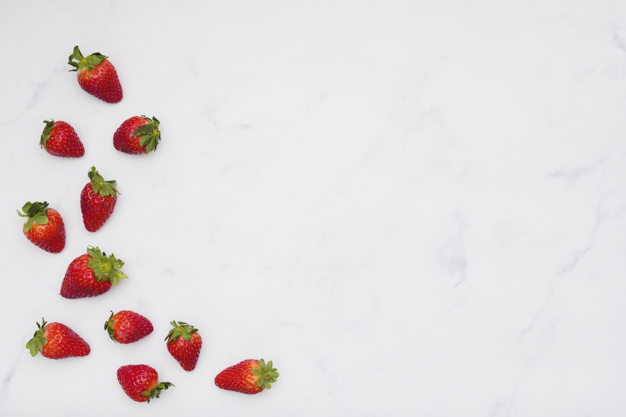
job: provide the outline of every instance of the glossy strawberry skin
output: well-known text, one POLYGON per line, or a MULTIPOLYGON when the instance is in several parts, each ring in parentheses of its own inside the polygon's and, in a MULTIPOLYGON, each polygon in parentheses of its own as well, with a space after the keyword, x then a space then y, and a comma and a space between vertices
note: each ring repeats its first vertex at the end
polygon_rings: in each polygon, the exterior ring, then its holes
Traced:
POLYGON ((127 365, 120 367, 117 371, 117 375, 118 381, 126 394, 135 401, 140 402, 145 402, 149 400, 148 396, 140 394, 143 392, 150 391, 158 385, 158 374, 155 369, 147 365, 127 365))
POLYGON ((24 226, 24 234, 28 240, 45 251, 52 253, 59 253, 64 249, 66 240, 66 234, 63 220, 60 214, 55 210, 51 208, 47 208, 48 223, 44 224, 34 223, 30 230, 26 231, 24 226))
MULTIPOLYGON (((148 147, 140 145, 140 141, 143 135, 135 136, 133 134, 137 129, 143 126, 151 124, 151 120, 144 116, 133 116, 122 123, 114 134, 113 141, 115 149, 121 152, 129 154, 145 154, 156 148, 157 144, 160 139, 160 135, 157 130, 153 145, 148 147)), ((156 124, 158 127, 158 120, 152 118, 156 120, 156 124)))
POLYGON ((226 390, 238 392, 246 394, 257 394, 263 391, 264 388, 257 386, 258 377, 251 370, 259 370, 260 368, 258 360, 248 359, 225 369, 216 376, 215 383, 218 387, 226 390))
POLYGON ((111 315, 104 328, 109 332, 111 339, 119 343, 124 344, 133 343, 145 337, 153 332, 153 325, 147 318, 135 312, 128 310, 123 310, 111 315))
POLYGON ((45 328, 44 336, 48 341, 41 352, 44 357, 52 359, 60 359, 70 357, 78 357, 87 356, 90 352, 90 348, 89 344, 70 328, 60 323, 50 323, 45 328))
POLYGON ((156 370, 148 365, 141 364, 139 365, 127 365, 120 367, 117 371, 117 378, 119 383, 126 394, 133 400, 139 402, 149 402, 154 397, 158 398, 161 390, 167 389, 174 384, 168 382, 158 383, 158 374, 156 370))
POLYGON ((77 71, 77 79, 81 88, 88 93, 108 103, 116 103, 122 100, 123 96, 122 88, 115 68, 107 58, 109 58, 97 52, 85 57, 81 53, 79 47, 75 46, 72 54, 70 55, 68 64, 73 68, 69 71, 77 71))
POLYGON ((166 338, 168 351, 179 363, 185 371, 190 371, 194 370, 197 364, 202 346, 202 339, 198 331, 196 329, 188 335, 189 340, 187 340, 182 335, 172 340, 174 338, 170 335, 166 338))
POLYGON ((92 183, 88 183, 84 187, 81 193, 80 200, 81 210, 83 217, 83 222, 86 229, 91 232, 94 232, 100 229, 112 214, 117 201, 117 195, 115 194, 104 197, 98 193, 94 193, 92 183))
POLYGON ((39 328, 34 337, 26 346, 31 350, 31 355, 34 356, 39 352, 45 357, 51 359, 61 359, 71 357, 78 357, 87 356, 90 352, 90 348, 89 344, 70 328, 63 324, 55 322, 47 324, 43 319, 41 328, 38 323, 39 328), (39 344, 36 343, 39 338, 39 344))
POLYGON ((60 293, 64 298, 73 299, 98 296, 107 292, 122 279, 128 278, 120 269, 125 263, 112 255, 107 257, 105 253, 101 252, 99 248, 89 247, 86 254, 83 254, 72 261, 69 265, 63 280, 60 293))
POLYGON ((72 261, 68 267, 61 288, 61 297, 72 299, 98 296, 105 293, 111 289, 111 281, 97 281, 94 274, 93 270, 88 266, 90 257, 88 254, 83 254, 72 261))
POLYGON ((82 89, 88 93, 108 103, 116 103, 121 101, 123 97, 123 91, 115 68, 107 58, 91 70, 79 69, 77 76, 78 82, 82 89))
POLYGON ((78 158, 83 156, 85 152, 84 147, 73 127, 69 124, 63 121, 45 120, 46 126, 42 134, 40 142, 40 146, 50 154, 54 156, 72 158, 78 158))

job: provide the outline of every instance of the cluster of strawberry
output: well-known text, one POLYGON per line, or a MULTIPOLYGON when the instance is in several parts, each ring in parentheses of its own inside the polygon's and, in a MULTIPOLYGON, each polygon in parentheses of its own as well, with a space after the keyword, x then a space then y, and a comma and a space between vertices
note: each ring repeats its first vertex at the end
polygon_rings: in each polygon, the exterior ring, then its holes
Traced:
MULTIPOLYGON (((128 278, 120 269, 125 263, 113 255, 108 256, 97 247, 89 246, 86 252, 71 262, 61 285, 61 296, 72 299, 98 296, 108 291, 121 280, 128 278)), ((78 82, 83 90, 108 103, 118 103, 123 97, 122 88, 115 68, 103 54, 95 53, 84 58, 77 46, 69 58, 69 63, 77 73, 78 82)), ((62 216, 46 202, 26 202, 19 215, 27 219, 22 229, 28 240, 45 251, 58 254, 65 247, 66 233, 62 216)), ((90 352, 90 345, 68 326, 56 322, 48 323, 42 318, 33 337, 26 345, 33 357, 40 353, 46 358, 55 359, 87 356, 90 352)), ((93 166, 88 173, 90 182, 85 185, 80 196, 80 204, 85 228, 92 233, 99 230, 113 213, 119 193, 115 180, 105 180, 93 166)), ((279 375, 270 361, 248 359, 225 369, 215 377, 215 384, 223 389, 250 394, 256 394, 270 387, 279 375)), ((113 140, 115 149, 130 154, 145 154, 155 150, 160 140, 159 122, 155 117, 135 116, 125 121, 115 132, 113 140)), ((121 366, 116 373, 123 391, 132 399, 139 402, 148 402, 174 384, 158 381, 158 372, 147 364, 121 366)), ((202 346, 202 339, 197 329, 186 322, 171 321, 172 327, 165 339, 168 350, 186 372, 195 369, 202 346)), ((52 155, 63 157, 83 157, 85 148, 72 126, 62 121, 47 120, 39 145, 52 155)), ((128 309, 112 313, 103 326, 113 341, 124 344, 135 342, 153 333, 153 324, 145 317, 128 309)))

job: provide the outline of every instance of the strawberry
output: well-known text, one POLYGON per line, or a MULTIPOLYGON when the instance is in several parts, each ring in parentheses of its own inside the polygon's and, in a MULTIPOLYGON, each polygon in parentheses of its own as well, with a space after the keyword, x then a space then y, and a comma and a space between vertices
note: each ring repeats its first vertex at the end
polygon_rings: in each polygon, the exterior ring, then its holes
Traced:
POLYGON ((265 363, 264 359, 258 360, 248 359, 225 369, 216 376, 215 383, 218 387, 227 390, 234 391, 246 394, 256 394, 264 390, 265 388, 270 389, 271 387, 270 383, 275 383, 279 374, 273 366, 272 361, 265 363))
POLYGON ((65 246, 66 234, 63 219, 57 211, 48 207, 48 203, 46 201, 42 202, 27 202, 22 209, 23 213, 18 210, 18 215, 22 217, 29 217, 23 227, 23 231, 28 240, 29 240, 37 246, 46 251, 53 253, 58 253, 62 251, 65 246))
POLYGON ((26 345, 33 357, 39 352, 45 357, 51 359, 61 359, 71 357, 78 357, 87 356, 90 352, 90 345, 71 329, 63 324, 55 322, 47 324, 42 317, 42 324, 37 323, 38 328, 33 337, 26 345))
POLYGON ((64 277, 60 293, 63 297, 71 299, 97 296, 106 292, 113 286, 117 285, 119 280, 128 278, 120 269, 124 264, 123 260, 116 259, 113 254, 108 257, 97 247, 89 247, 86 254, 81 255, 72 261, 69 266, 64 277))
POLYGON ((83 157, 84 153, 84 147, 73 127, 69 124, 63 121, 55 121, 52 119, 43 121, 46 125, 42 133, 40 141, 40 146, 50 154, 54 156, 73 158, 83 157))
POLYGON ((94 166, 88 173, 88 176, 91 181, 85 185, 81 193, 80 202, 84 225, 88 231, 94 232, 101 228, 113 212, 119 192, 116 188, 116 180, 105 181, 103 177, 98 172, 94 166))
POLYGON ((120 367, 117 371, 117 379, 125 393, 133 400, 139 402, 149 402, 154 397, 159 398, 161 391, 169 388, 174 385, 169 382, 158 382, 158 374, 156 370, 150 366, 141 364, 142 365, 127 365, 120 367))
POLYGON ((179 363, 184 370, 191 371, 196 367, 202 345, 202 339, 196 328, 184 322, 180 322, 173 321, 170 323, 173 327, 169 332, 165 339, 167 344, 167 348, 169 352, 179 363))
POLYGON ((156 149, 161 138, 159 128, 160 121, 153 115, 152 119, 145 116, 133 116, 122 123, 114 134, 113 140, 115 149, 122 152, 130 154, 141 154, 148 153, 156 149))
POLYGON ((77 71, 77 79, 81 88, 88 93, 108 103, 116 103, 122 100, 123 96, 122 88, 115 68, 107 58, 109 58, 97 52, 84 58, 77 45, 75 46, 73 52, 69 57, 69 64, 74 68, 69 71, 77 71))
POLYGON ((110 318, 105 322, 104 329, 108 332, 111 339, 122 344, 127 344, 135 342, 149 335, 153 330, 153 324, 145 317, 132 311, 127 310, 123 310, 116 313, 111 312, 110 318))

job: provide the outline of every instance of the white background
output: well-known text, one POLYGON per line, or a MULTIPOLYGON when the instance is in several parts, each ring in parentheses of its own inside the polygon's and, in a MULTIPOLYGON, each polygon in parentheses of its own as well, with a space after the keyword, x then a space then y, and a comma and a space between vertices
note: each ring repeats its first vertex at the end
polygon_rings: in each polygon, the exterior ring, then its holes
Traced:
POLYGON ((494 417, 623 416, 626 412, 626 307, 626 3, 620 0, 447 1, 317 1, 297 2, 215 1, 1 2, 0 19, 1 82, 0 121, 2 190, 0 252, 2 259, 0 370, 0 416, 34 416, 45 408, 50 416, 147 416, 180 414, 222 416, 490 416, 494 417), (69 262, 86 251, 89 244, 123 259, 128 280, 96 299, 65 300, 58 293, 69 262), (116 66, 124 91, 123 102, 109 105, 81 91, 66 60, 77 44, 85 55, 101 51, 116 66), (25 240, 16 211, 27 201, 46 201, 60 212, 66 222, 67 246, 59 255, 46 253, 25 240), (90 356, 56 361, 31 356, 24 347, 42 317, 67 324, 91 344, 90 356), (114 214, 100 231, 89 234, 82 223, 78 197, 92 165, 107 179, 116 179, 121 193, 114 214), (217 389, 212 381, 220 370, 247 358, 273 360, 281 375, 271 390, 252 397, 217 389), (156 152, 143 156, 125 155, 113 149, 112 134, 125 119, 142 114, 159 117, 163 139, 156 152), (176 386, 148 405, 132 402, 115 380, 118 366, 146 362, 176 386), (187 373, 169 356, 163 341, 172 320, 184 320, 198 327, 205 343, 196 370, 187 373), (75 160, 52 157, 39 148, 39 138, 48 117, 72 123, 86 148, 85 156, 75 160), (135 345, 115 345, 102 328, 111 311, 134 309, 151 320, 156 331, 135 345))

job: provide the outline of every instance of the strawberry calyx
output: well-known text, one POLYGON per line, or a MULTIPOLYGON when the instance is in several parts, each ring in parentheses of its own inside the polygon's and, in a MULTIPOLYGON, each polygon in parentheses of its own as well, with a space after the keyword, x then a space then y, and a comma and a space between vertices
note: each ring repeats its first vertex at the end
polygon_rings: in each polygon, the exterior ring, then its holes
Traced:
POLYGON ((104 325, 104 329, 108 332, 109 336, 113 341, 118 342, 114 335, 115 335, 115 330, 112 329, 112 326, 114 326, 115 322, 113 319, 114 313, 115 312, 111 311, 111 315, 104 325))
POLYGON ((43 346, 47 344, 48 342, 47 338, 44 337, 45 329, 44 327, 47 323, 42 316, 42 323, 40 324, 37 322, 38 329, 34 334, 33 338, 28 341, 25 346, 29 350, 32 357, 36 356, 38 352, 43 351, 43 346))
POLYGON ((48 120, 45 120, 42 122, 46 124, 42 133, 40 141, 40 145, 42 149, 46 149, 47 145, 47 141, 50 139, 52 130, 53 130, 55 121, 52 119, 48 120))
POLYGON ((145 391, 141 392, 141 395, 147 396, 147 402, 149 403, 151 399, 155 398, 159 398, 160 394, 162 390, 166 390, 170 387, 175 385, 169 382, 160 382, 153 388, 149 391, 145 391))
POLYGON ((138 127, 132 134, 133 137, 137 137, 141 136, 139 140, 139 144, 144 147, 147 153, 156 149, 159 142, 161 138, 159 129, 160 121, 155 117, 150 118, 144 115, 140 116, 149 123, 138 127))
POLYGON ((116 187, 116 181, 114 180, 105 181, 103 177, 99 174, 93 165, 91 169, 88 173, 88 176, 90 180, 92 185, 92 189, 94 194, 98 194, 102 197, 113 196, 120 194, 116 187))
POLYGON ((78 46, 74 46, 73 53, 69 56, 69 60, 68 64, 72 66, 73 68, 69 70, 70 72, 75 71, 82 69, 89 71, 93 70, 96 66, 102 63, 102 62, 109 57, 103 55, 98 52, 92 54, 84 58, 80 51, 78 46))
POLYGON ((173 327, 169 332, 165 339, 168 345, 169 344, 177 340, 182 336, 185 341, 190 341, 193 333, 199 330, 185 322, 177 321, 169 322, 173 327))
POLYGON ((47 210, 48 204, 45 200, 44 202, 33 202, 35 203, 27 202, 22 208, 22 212, 17 210, 19 216, 28 218, 25 225, 24 230, 26 232, 30 231, 30 230, 35 223, 43 225, 48 223, 49 220, 47 214, 47 210))
POLYGON ((109 257, 97 247, 88 247, 87 252, 90 258, 88 262, 88 267, 92 269, 96 280, 99 281, 110 281, 114 287, 120 280, 129 278, 120 269, 124 264, 123 260, 117 259, 112 253, 109 257))
POLYGON ((259 369, 252 369, 251 372, 258 377, 257 384, 260 388, 270 389, 271 387, 270 383, 275 383, 279 375, 276 368, 273 368, 273 364, 272 361, 265 362, 263 358, 258 361, 259 369))

